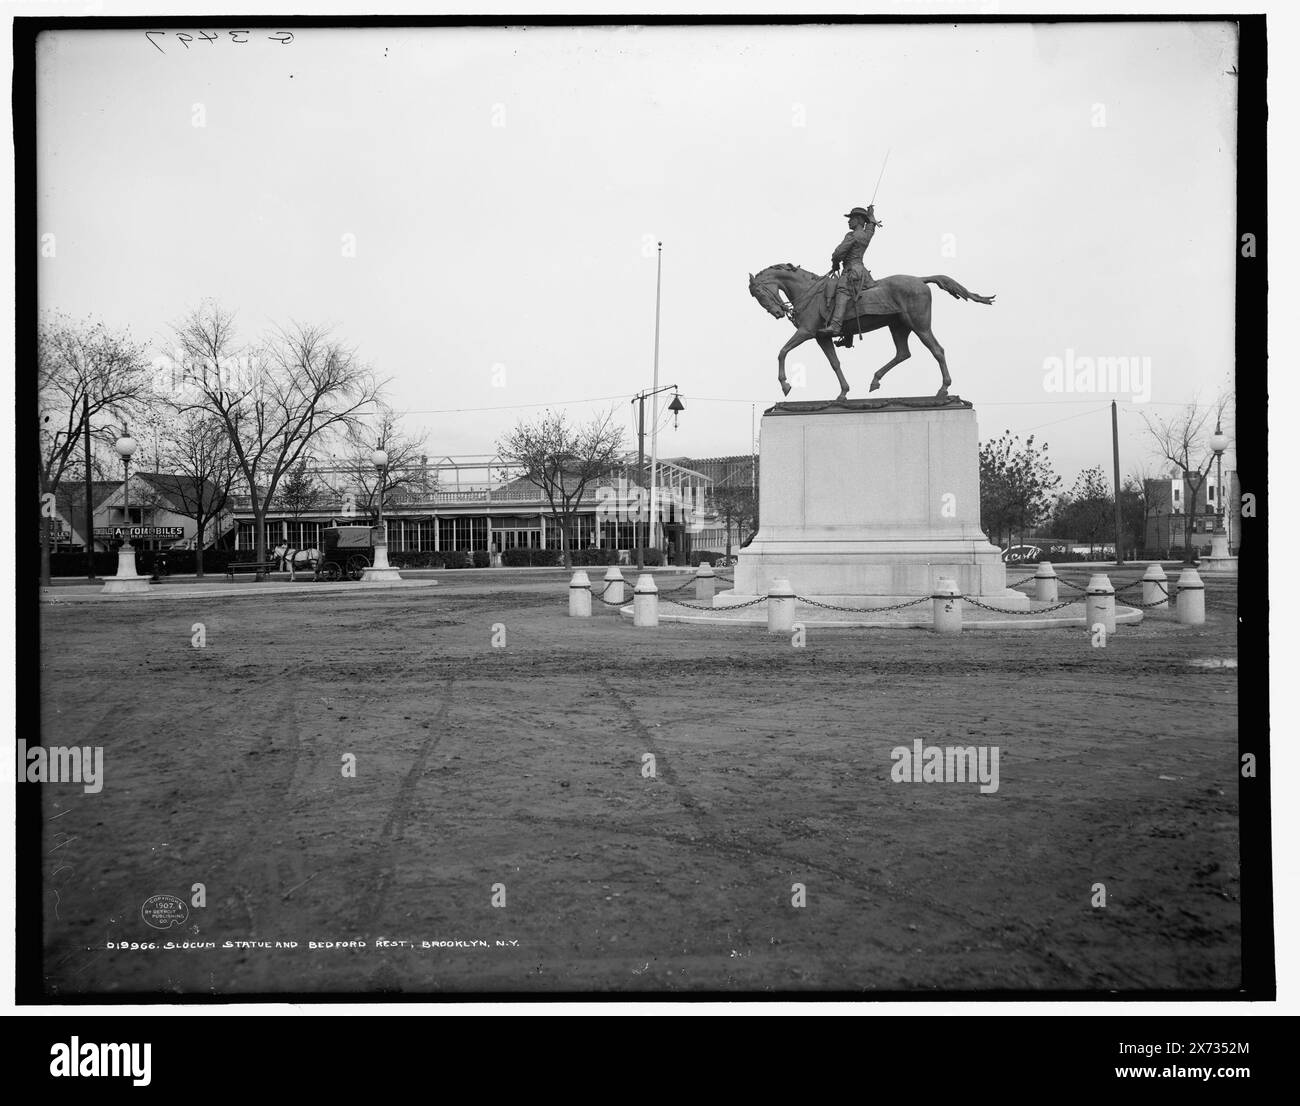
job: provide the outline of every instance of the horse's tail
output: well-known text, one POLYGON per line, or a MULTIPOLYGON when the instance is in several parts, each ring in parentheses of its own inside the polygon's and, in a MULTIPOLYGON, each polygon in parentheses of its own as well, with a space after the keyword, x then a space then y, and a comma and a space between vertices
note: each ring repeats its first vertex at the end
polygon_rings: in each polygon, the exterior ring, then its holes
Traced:
POLYGON ((925 284, 935 284, 944 291, 956 298, 964 300, 969 300, 988 305, 992 305, 996 296, 984 296, 970 291, 953 279, 945 275, 934 275, 921 278, 925 284))

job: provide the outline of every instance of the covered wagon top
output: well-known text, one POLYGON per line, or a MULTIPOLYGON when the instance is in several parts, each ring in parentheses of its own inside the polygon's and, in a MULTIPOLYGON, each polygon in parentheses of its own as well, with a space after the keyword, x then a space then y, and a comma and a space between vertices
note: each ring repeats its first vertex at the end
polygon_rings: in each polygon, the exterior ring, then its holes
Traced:
POLYGON ((323 529, 323 537, 326 548, 359 549, 365 549, 372 546, 375 534, 374 529, 369 526, 338 526, 323 529))

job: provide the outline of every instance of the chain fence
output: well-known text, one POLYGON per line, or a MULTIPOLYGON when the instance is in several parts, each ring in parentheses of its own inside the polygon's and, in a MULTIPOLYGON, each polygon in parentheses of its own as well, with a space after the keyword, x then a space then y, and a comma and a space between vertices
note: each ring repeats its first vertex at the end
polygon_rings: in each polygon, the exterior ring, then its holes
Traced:
POLYGON ((1137 609, 1151 609, 1166 604, 1170 601, 1169 593, 1162 582, 1155 581, 1156 585, 1162 594, 1162 598, 1156 600, 1150 603, 1145 603, 1132 600, 1126 600, 1126 604, 1137 609))
POLYGON ((692 574, 684 583, 677 587, 671 588, 659 588, 659 594, 671 594, 682 591, 695 585, 696 579, 692 574))
POLYGON ((663 600, 669 603, 693 609, 707 610, 716 612, 742 609, 767 601, 767 596, 759 596, 752 600, 742 603, 729 604, 722 607, 716 607, 709 603, 690 603, 679 600, 669 599, 663 600))
POLYGON ((908 608, 931 600, 932 596, 922 596, 916 599, 888 606, 860 607, 849 607, 819 602, 808 597, 797 595, 794 598, 801 602, 819 608, 850 613, 867 613, 886 612, 908 608))
POLYGON ((1048 607, 1039 608, 1032 610, 1004 608, 985 603, 971 596, 961 595, 953 598, 960 598, 971 603, 972 605, 995 613, 1033 617, 1078 604, 1078 600, 1067 600, 1048 607))
MULTIPOLYGON (((906 609, 931 601, 935 596, 927 595, 892 605, 865 607, 852 607, 822 602, 809 597, 796 594, 793 598, 799 602, 817 608, 852 614, 883 613, 906 609)), ((714 611, 740 610, 767 602, 769 597, 764 595, 745 602, 718 607, 709 602, 687 602, 666 597, 695 585, 694 577, 675 588, 662 590, 656 593, 664 602, 690 609, 714 611)), ((976 607, 994 613, 1032 618, 1079 604, 1079 599, 1068 599, 1049 606, 1031 609, 1000 607, 965 594, 951 597, 964 600, 976 607)), ((1150 603, 1125 600, 1126 605, 1138 609, 1152 609, 1170 602, 1171 597, 1163 582, 1154 581, 1163 597, 1150 603)), ((621 607, 632 601, 630 595, 619 602, 604 598, 612 583, 607 581, 601 592, 592 591, 593 596, 608 606, 621 607)), ((1116 595, 1142 585, 1144 581, 1138 580, 1115 590, 1116 595)), ((1082 593, 1088 589, 1057 576, 1058 581, 1082 593)), ((1016 587, 1036 578, 1031 576, 1008 586, 1016 587)))

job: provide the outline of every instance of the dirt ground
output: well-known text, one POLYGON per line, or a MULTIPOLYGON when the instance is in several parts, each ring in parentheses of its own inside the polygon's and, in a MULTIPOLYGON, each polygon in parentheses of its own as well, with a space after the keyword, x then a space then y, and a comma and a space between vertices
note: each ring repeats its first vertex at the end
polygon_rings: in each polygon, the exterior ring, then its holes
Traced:
POLYGON ((1100 649, 1082 629, 940 637, 924 630, 810 630, 804 649, 755 627, 673 625, 642 631, 600 604, 592 620, 569 619, 563 574, 442 575, 439 588, 308 601, 264 598, 46 606, 41 613, 41 743, 103 745, 104 789, 92 795, 74 783, 43 786, 45 977, 49 996, 131 993, 613 991, 621 992, 1233 989, 1240 984, 1235 583, 1212 583, 1205 627, 1182 627, 1164 615, 1122 628, 1100 649), (999 790, 984 795, 976 783, 893 782, 891 749, 924 744, 998 747, 999 790), (156 893, 193 900, 199 883, 206 899, 174 930, 146 925, 141 906, 156 893), (280 941, 297 948, 223 947, 226 943, 280 941), (365 942, 365 947, 308 948, 310 942, 365 942), (207 645, 191 645, 199 621, 207 645))

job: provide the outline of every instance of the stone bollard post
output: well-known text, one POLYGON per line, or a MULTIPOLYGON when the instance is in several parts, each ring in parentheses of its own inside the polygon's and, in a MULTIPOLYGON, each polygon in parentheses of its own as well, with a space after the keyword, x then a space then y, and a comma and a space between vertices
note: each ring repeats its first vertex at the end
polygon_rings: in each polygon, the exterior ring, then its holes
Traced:
POLYGON ((624 590, 626 581, 617 565, 610 565, 603 578, 606 584, 606 589, 602 595, 603 599, 612 604, 622 604, 625 600, 624 590))
POLYGON ((1058 602, 1058 579, 1051 562, 1044 561, 1038 564, 1034 579, 1034 600, 1041 602, 1054 603, 1058 602))
POLYGON ((943 634, 959 634, 962 629, 962 617, 960 591, 954 579, 940 577, 932 594, 934 627, 935 632, 943 634))
POLYGON ((643 573, 638 576, 633 593, 633 617, 634 627, 657 627, 659 623, 658 610, 658 590, 650 573, 643 573))
POLYGON ((1158 564, 1150 564, 1147 569, 1142 580, 1142 601, 1145 606, 1151 609, 1168 610, 1168 586, 1167 577, 1162 567, 1158 564))
POLYGON ((1100 573, 1092 575, 1087 586, 1085 596, 1085 628, 1090 635, 1094 626, 1099 623, 1103 626, 1107 637, 1115 632, 1115 594, 1114 589, 1106 574, 1100 573))
POLYGON ((710 602, 714 599, 716 581, 714 572, 709 562, 701 562, 697 569, 695 577, 695 601, 710 602))
POLYGON ((1205 621, 1205 601, 1204 584, 1195 568, 1184 568, 1179 577, 1177 587, 1176 606, 1177 620, 1181 623, 1189 625, 1202 625, 1205 621))
POLYGON ((590 581, 586 571, 575 571, 569 586, 569 617, 591 617, 592 611, 592 598, 590 581))
POLYGON ((767 596, 767 614, 768 632, 776 634, 790 634, 793 628, 795 608, 795 594, 788 579, 776 578, 771 581, 767 596))

